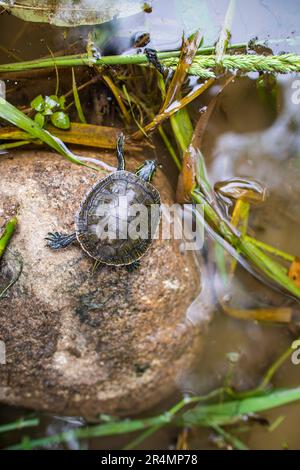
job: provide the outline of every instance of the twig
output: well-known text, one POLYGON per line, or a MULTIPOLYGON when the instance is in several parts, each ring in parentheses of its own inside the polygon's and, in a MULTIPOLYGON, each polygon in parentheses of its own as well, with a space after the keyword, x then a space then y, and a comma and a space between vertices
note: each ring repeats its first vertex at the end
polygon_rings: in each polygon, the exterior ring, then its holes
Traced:
POLYGON ((132 136, 133 139, 139 140, 143 138, 144 133, 148 133, 152 132, 161 124, 167 119, 181 109, 186 106, 195 99, 199 96, 211 86, 215 81, 215 79, 210 79, 201 85, 197 85, 194 89, 178 102, 173 103, 160 114, 156 115, 152 122, 151 122, 143 128, 143 132, 139 131, 135 132, 132 136))

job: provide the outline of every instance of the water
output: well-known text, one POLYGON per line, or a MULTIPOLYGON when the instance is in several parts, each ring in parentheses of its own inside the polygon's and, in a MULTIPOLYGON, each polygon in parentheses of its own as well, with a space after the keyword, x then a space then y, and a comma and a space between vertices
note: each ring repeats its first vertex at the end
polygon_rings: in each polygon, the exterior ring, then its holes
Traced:
MULTIPOLYGON (((299 182, 300 171, 299 106, 293 98, 295 75, 279 76, 276 101, 259 93, 256 83, 257 74, 250 74, 229 85, 219 100, 205 133, 203 149, 212 183, 235 177, 256 179, 269 190, 267 201, 251 210, 250 229, 261 240, 299 256, 299 182)), ((295 321, 293 326, 266 325, 233 319, 222 312, 217 297, 228 295, 228 291, 223 291, 212 271, 213 245, 207 240, 206 253, 207 269, 203 297, 213 290, 209 301, 215 305, 215 316, 206 340, 204 353, 194 371, 187 370, 181 391, 172 399, 175 403, 182 393, 203 394, 223 384, 228 365, 227 354, 233 352, 239 353, 239 361, 233 373, 233 384, 244 391, 257 385, 268 367, 291 342, 298 333, 300 314, 298 303, 261 284, 240 267, 232 283, 229 294, 232 308, 252 308, 276 306, 291 306, 295 321)), ((187 34, 199 28, 203 32, 205 45, 215 44, 227 7, 227 1, 173 0, 153 1, 153 13, 139 14, 111 25, 98 26, 97 37, 103 37, 98 46, 105 53, 124 53, 130 49, 132 36, 139 31, 148 31, 151 39, 149 46, 162 50, 171 50, 180 46, 183 30, 187 34), (195 9, 202 13, 194 15, 195 9)), ((232 28, 232 43, 247 42, 256 35, 260 41, 267 41, 275 54, 284 51, 300 53, 299 35, 300 3, 295 0, 250 1, 239 0, 232 28)), ((90 27, 71 29, 65 37, 63 29, 42 24, 28 24, 3 13, 0 17, 1 45, 23 60, 36 58, 49 54, 48 48, 55 51, 72 46, 75 52, 85 49, 90 27)), ((281 414, 285 419, 272 433, 267 427, 256 424, 246 427, 238 436, 252 449, 278 449, 287 444, 291 449, 300 449, 298 432, 300 413, 300 405, 296 403, 264 414, 271 423, 281 414)), ((79 426, 82 421, 41 415, 41 426, 30 433, 33 437, 49 434, 79 426)), ((277 387, 298 386, 300 369, 287 360, 272 383, 277 387)), ((161 431, 146 441, 141 447, 162 449, 175 445, 177 433, 175 429, 161 431)), ((210 430, 198 430, 191 433, 189 440, 191 448, 200 449, 215 448, 210 430)), ((13 78, 8 84, 9 97, 22 104, 28 103, 28 95, 21 90, 26 81, 13 78)), ((132 438, 125 436, 121 438, 93 440, 82 445, 92 448, 119 448, 132 438)), ((212 88, 189 108, 196 121, 199 110, 208 104, 216 90, 212 88)), ((20 416, 24 411, 6 407, 1 408, 1 422, 9 422, 20 416)), ((41 77, 41 91, 45 85, 55 88, 55 74, 45 71, 41 77)), ((10 62, 15 60, 2 48, 0 52, 0 63, 10 62)), ((175 184, 177 176, 176 169, 170 164, 171 180, 175 184)), ((104 122, 111 126, 116 120, 110 115, 104 117, 104 122)), ((69 74, 65 80, 61 75, 61 88, 69 81, 69 74)), ((73 440, 68 447, 75 449, 80 445, 73 440)), ((92 108, 95 104, 94 98, 87 95, 92 108)), ((12 437, 14 443, 20 439, 20 433, 12 437)), ((169 403, 162 403, 159 410, 166 409, 169 403)), ((165 153, 162 147, 158 147, 158 153, 165 153)), ((39 85, 34 92, 39 92, 39 85)), ((150 415, 158 410, 151 410, 150 415)))

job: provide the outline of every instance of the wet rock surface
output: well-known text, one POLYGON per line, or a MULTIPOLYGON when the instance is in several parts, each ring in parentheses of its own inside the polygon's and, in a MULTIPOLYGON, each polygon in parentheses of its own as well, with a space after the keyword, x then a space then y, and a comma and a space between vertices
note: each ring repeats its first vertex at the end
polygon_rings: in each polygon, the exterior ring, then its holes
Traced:
MULTIPOLYGON (((199 270, 192 252, 182 252, 179 240, 155 240, 141 262, 141 267, 131 274, 123 268, 101 266, 93 272, 94 262, 77 245, 55 252, 46 247, 44 238, 49 231, 60 230, 67 233, 74 231, 74 215, 84 194, 105 172, 96 173, 86 168, 73 165, 60 157, 48 152, 13 152, 1 158, 0 206, 1 214, 0 226, 15 213, 19 221, 18 228, 0 265, 0 286, 6 285, 8 279, 17 276, 21 261, 23 269, 18 279, 0 300, 0 338, 6 344, 6 365, 0 365, 0 402, 68 415, 79 415, 92 418, 102 413, 131 414, 147 409, 173 392, 180 380, 180 374, 190 364, 196 349, 200 347, 208 316, 199 314, 197 326, 187 319, 186 312, 200 291, 199 270)), ((165 176, 159 171, 154 181, 164 203, 173 203, 173 193, 165 176)), ((108 165, 115 166, 115 156, 107 154, 100 156, 108 165)), ((133 169, 138 161, 129 157, 128 169, 133 169)))

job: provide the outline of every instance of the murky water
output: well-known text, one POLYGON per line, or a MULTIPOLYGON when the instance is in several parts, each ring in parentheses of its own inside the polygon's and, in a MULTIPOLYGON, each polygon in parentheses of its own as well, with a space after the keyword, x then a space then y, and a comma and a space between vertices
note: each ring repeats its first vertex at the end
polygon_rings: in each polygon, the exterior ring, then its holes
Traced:
MULTIPOLYGON (((251 210, 250 228, 260 239, 300 257, 299 241, 300 231, 299 225, 300 129, 300 107, 293 99, 295 75, 278 76, 276 100, 266 101, 259 93, 256 82, 257 74, 250 74, 229 85, 219 100, 208 125, 203 144, 203 151, 207 161, 212 183, 237 176, 257 179, 268 188, 269 196, 266 203, 251 210)), ((211 275, 212 256, 208 253, 206 279, 202 296, 207 296, 209 291, 215 301, 215 316, 205 343, 204 353, 194 371, 185 370, 185 379, 173 402, 183 393, 203 394, 223 384, 228 366, 227 353, 239 352, 239 361, 234 370, 233 384, 240 389, 249 389, 258 384, 268 366, 291 344, 300 324, 300 307, 293 300, 262 285, 240 267, 230 288, 232 308, 253 308, 265 306, 292 306, 294 316, 294 327, 266 325, 231 318, 221 311, 217 298, 226 294, 219 289, 217 279, 211 275)), ((121 53, 130 50, 132 36, 139 31, 149 31, 151 39, 149 46, 166 51, 180 46, 183 30, 187 34, 200 28, 203 33, 205 45, 212 45, 217 40, 228 2, 224 0, 203 1, 153 0, 153 11, 116 22, 113 26, 101 25, 97 34, 106 38, 102 45, 104 53, 121 53)), ((299 35, 300 3, 294 0, 237 1, 237 8, 232 28, 232 43, 247 42, 256 35, 261 42, 267 40, 274 53, 284 51, 300 53, 299 35)), ((49 54, 49 47, 53 52, 73 46, 75 51, 85 49, 89 27, 71 29, 65 37, 63 29, 42 24, 28 24, 3 13, 0 17, 0 63, 15 61, 15 55, 23 60, 36 58, 49 54)), ((265 426, 254 424, 241 431, 239 436, 251 449, 280 448, 287 445, 292 449, 300 449, 299 430, 300 404, 296 403, 264 414, 271 423, 280 415, 284 417, 282 423, 272 432, 265 426)), ((30 432, 31 437, 51 434, 80 425, 81 421, 41 415, 41 427, 30 432)), ((275 377, 274 387, 299 386, 300 368, 287 362, 275 377)), ((163 430, 143 443, 142 448, 165 448, 175 445, 177 430, 163 430)), ((210 430, 201 430, 190 434, 190 448, 200 449, 215 448, 210 430)), ((133 437, 94 440, 82 445, 91 448, 120 448, 133 437)), ((25 105, 29 96, 22 92, 23 81, 13 79, 7 82, 9 97, 25 105)), ((1 422, 9 422, 23 414, 23 410, 1 407, 1 422)), ((191 107, 191 115, 196 118, 199 109, 208 103, 216 90, 212 89, 191 107)), ((49 87, 55 88, 55 75, 44 72, 41 89, 45 86, 45 77, 49 87)), ((171 164, 171 181, 176 182, 177 173, 171 164)), ((207 240, 206 253, 213 252, 213 244, 207 240)), ((78 442, 70 442, 70 448, 78 449, 78 442)), ((21 434, 13 436, 14 442, 19 440, 21 434)), ((105 122, 113 125, 111 115, 105 122)), ((95 105, 92 98, 88 96, 91 106, 95 105)), ((160 409, 164 409, 170 404, 162 404, 160 409)), ((39 92, 37 85, 35 96, 39 92)))

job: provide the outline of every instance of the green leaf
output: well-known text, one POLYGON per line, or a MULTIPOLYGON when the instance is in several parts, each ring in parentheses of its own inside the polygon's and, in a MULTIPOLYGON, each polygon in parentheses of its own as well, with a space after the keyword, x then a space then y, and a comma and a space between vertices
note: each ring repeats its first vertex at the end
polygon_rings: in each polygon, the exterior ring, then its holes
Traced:
POLYGON ((69 117, 65 112, 61 111, 56 111, 58 112, 53 113, 50 118, 51 119, 51 123, 56 127, 60 129, 65 129, 65 130, 70 128, 70 121, 69 117))
POLYGON ((45 101, 42 95, 38 95, 37 97, 32 100, 30 104, 32 108, 38 112, 43 112, 45 107, 45 101))
POLYGON ((34 121, 39 125, 39 127, 43 128, 45 123, 45 119, 44 115, 38 112, 34 117, 34 121))
POLYGON ((58 98, 59 106, 61 110, 65 110, 65 104, 66 100, 65 96, 62 96, 58 98))
POLYGON ((184 153, 187 149, 192 138, 193 133, 193 129, 190 118, 188 112, 186 108, 182 108, 174 115, 170 117, 170 120, 173 132, 181 151, 184 153))
POLYGON ((52 95, 53 96, 46 96, 45 99, 45 109, 44 114, 47 115, 51 115, 53 111, 57 109, 59 106, 59 102, 56 96, 52 95))
POLYGON ((60 100, 58 96, 56 95, 49 95, 51 96, 47 97, 48 98, 51 100, 56 102, 57 106, 61 105, 60 104, 60 100))
POLYGON ((65 157, 70 161, 77 164, 82 165, 95 170, 95 168, 89 165, 81 160, 67 148, 65 144, 61 140, 54 136, 49 132, 45 130, 40 128, 35 122, 11 104, 1 97, 0 98, 0 118, 4 119, 19 128, 25 131, 29 134, 35 139, 39 139, 40 140, 65 157))

